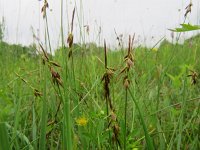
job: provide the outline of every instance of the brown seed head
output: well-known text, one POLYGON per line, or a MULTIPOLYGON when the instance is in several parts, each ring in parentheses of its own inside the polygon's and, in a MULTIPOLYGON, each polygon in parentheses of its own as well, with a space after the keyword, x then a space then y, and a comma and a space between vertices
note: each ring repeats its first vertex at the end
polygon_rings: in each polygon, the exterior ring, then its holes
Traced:
POLYGON ((197 83, 198 75, 198 73, 194 71, 190 70, 191 74, 188 75, 188 77, 191 77, 191 84, 194 85, 197 83))
POLYGON ((41 91, 40 93, 39 90, 35 89, 34 89, 34 93, 35 97, 41 97, 42 95, 41 91))
POLYGON ((186 10, 185 14, 184 15, 185 19, 187 17, 188 13, 191 13, 192 7, 193 6, 192 1, 191 1, 189 5, 185 8, 186 10))
POLYGON ((44 0, 44 4, 41 10, 41 11, 43 14, 43 18, 47 17, 46 16, 46 10, 49 6, 48 2, 46 1, 48 0, 44 0))
POLYGON ((58 63, 53 61, 49 61, 51 64, 57 67, 61 67, 58 63))
POLYGON ((130 84, 130 81, 127 76, 126 78, 125 76, 124 81, 124 87, 127 89, 128 88, 130 84))
POLYGON ((50 67, 50 71, 52 76, 52 80, 54 84, 56 83, 58 85, 63 86, 61 78, 58 72, 57 72, 52 68, 54 67, 50 67))
POLYGON ((107 68, 106 73, 110 79, 112 77, 114 72, 112 70, 108 69, 107 68))
POLYGON ((133 61, 129 58, 127 58, 126 63, 127 63, 127 67, 130 68, 134 65, 133 61))
POLYGON ((73 43, 73 34, 71 33, 68 35, 67 42, 69 46, 69 48, 71 48, 73 43))

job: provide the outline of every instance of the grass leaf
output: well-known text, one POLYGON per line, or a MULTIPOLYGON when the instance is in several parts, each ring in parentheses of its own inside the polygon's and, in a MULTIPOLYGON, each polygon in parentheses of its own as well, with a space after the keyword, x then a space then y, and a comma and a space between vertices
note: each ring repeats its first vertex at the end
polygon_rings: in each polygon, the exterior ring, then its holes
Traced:
POLYGON ((0 136, 1 134, 0 139, 0 150, 9 150, 9 143, 8 134, 5 123, 0 123, 0 136))
POLYGON ((169 29, 170 31, 177 32, 186 32, 190 31, 199 30, 200 28, 200 26, 198 25, 184 24, 180 24, 181 26, 181 28, 169 29))

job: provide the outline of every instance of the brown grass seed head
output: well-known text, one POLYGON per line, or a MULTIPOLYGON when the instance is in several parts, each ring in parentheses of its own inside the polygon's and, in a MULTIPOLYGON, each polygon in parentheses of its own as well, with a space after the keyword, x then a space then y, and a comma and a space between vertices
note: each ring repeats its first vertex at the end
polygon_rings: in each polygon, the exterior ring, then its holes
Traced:
POLYGON ((41 11, 43 14, 43 18, 47 17, 46 16, 46 9, 49 8, 49 4, 48 4, 47 0, 44 0, 44 4, 41 10, 41 11))
POLYGON ((184 15, 185 19, 187 16, 189 12, 190 14, 192 9, 193 3, 192 5, 192 0, 191 0, 189 4, 185 9, 186 11, 184 15))
POLYGON ((73 43, 73 34, 71 32, 68 36, 67 41, 69 48, 71 48, 73 43))
POLYGON ((188 75, 188 77, 191 77, 191 84, 194 85, 197 83, 198 75, 198 73, 194 71, 190 70, 191 74, 188 75))
POLYGON ((42 95, 41 91, 40 93, 39 90, 35 89, 34 89, 34 93, 35 97, 41 97, 42 95))
POLYGON ((50 71, 52 76, 53 83, 55 84, 56 83, 58 85, 63 86, 61 78, 58 72, 57 72, 52 68, 54 67, 50 67, 50 71))
POLYGON ((127 76, 124 78, 124 87, 127 89, 129 87, 130 83, 130 81, 127 76))
POLYGON ((134 64, 134 62, 129 58, 127 58, 126 63, 127 63, 127 67, 130 69, 134 64))

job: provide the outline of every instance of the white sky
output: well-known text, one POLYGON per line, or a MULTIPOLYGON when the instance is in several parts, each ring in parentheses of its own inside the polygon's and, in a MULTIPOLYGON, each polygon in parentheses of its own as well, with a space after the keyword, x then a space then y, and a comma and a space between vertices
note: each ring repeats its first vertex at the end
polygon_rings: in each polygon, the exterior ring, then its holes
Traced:
MULTIPOLYGON (((75 23, 74 27, 75 41, 78 42, 84 38, 86 42, 95 41, 93 42, 98 42, 98 30, 100 25, 102 30, 100 42, 102 43, 104 38, 111 46, 116 45, 117 47, 116 37, 114 31, 114 27, 119 35, 122 33, 126 38, 130 34, 136 33, 137 40, 146 45, 154 45, 162 36, 170 37, 170 32, 166 29, 177 27, 184 19, 185 7, 189 4, 190 0, 70 0, 64 0, 64 23, 65 41, 66 41, 68 30, 68 20, 71 20, 71 14, 76 2, 78 12, 75 16, 75 23), (90 35, 83 33, 84 37, 80 38, 80 28, 87 24, 90 26, 90 35)), ((41 9, 44 1, 32 0, 0 0, 0 17, 4 16, 6 21, 6 35, 5 40, 11 43, 19 43, 26 45, 33 42, 31 27, 32 26, 35 32, 40 31, 40 37, 41 41, 44 41, 44 22, 42 18, 41 9)), ((50 8, 48 12, 48 19, 51 42, 54 48, 58 46, 60 38, 60 4, 61 0, 48 0, 50 8)), ((199 25, 198 14, 200 14, 199 4, 199 0, 193 0, 193 5, 192 12, 186 22, 188 22, 199 25)))

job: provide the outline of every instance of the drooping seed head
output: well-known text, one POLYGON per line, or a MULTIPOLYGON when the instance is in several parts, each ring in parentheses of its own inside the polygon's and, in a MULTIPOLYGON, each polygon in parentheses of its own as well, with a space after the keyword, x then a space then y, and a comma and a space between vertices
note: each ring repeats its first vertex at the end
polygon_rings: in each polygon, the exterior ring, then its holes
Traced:
POLYGON ((73 34, 71 33, 68 35, 67 42, 69 46, 69 48, 71 48, 73 43, 73 34))
POLYGON ((129 87, 130 83, 130 81, 127 76, 124 78, 124 87, 127 89, 129 87))

